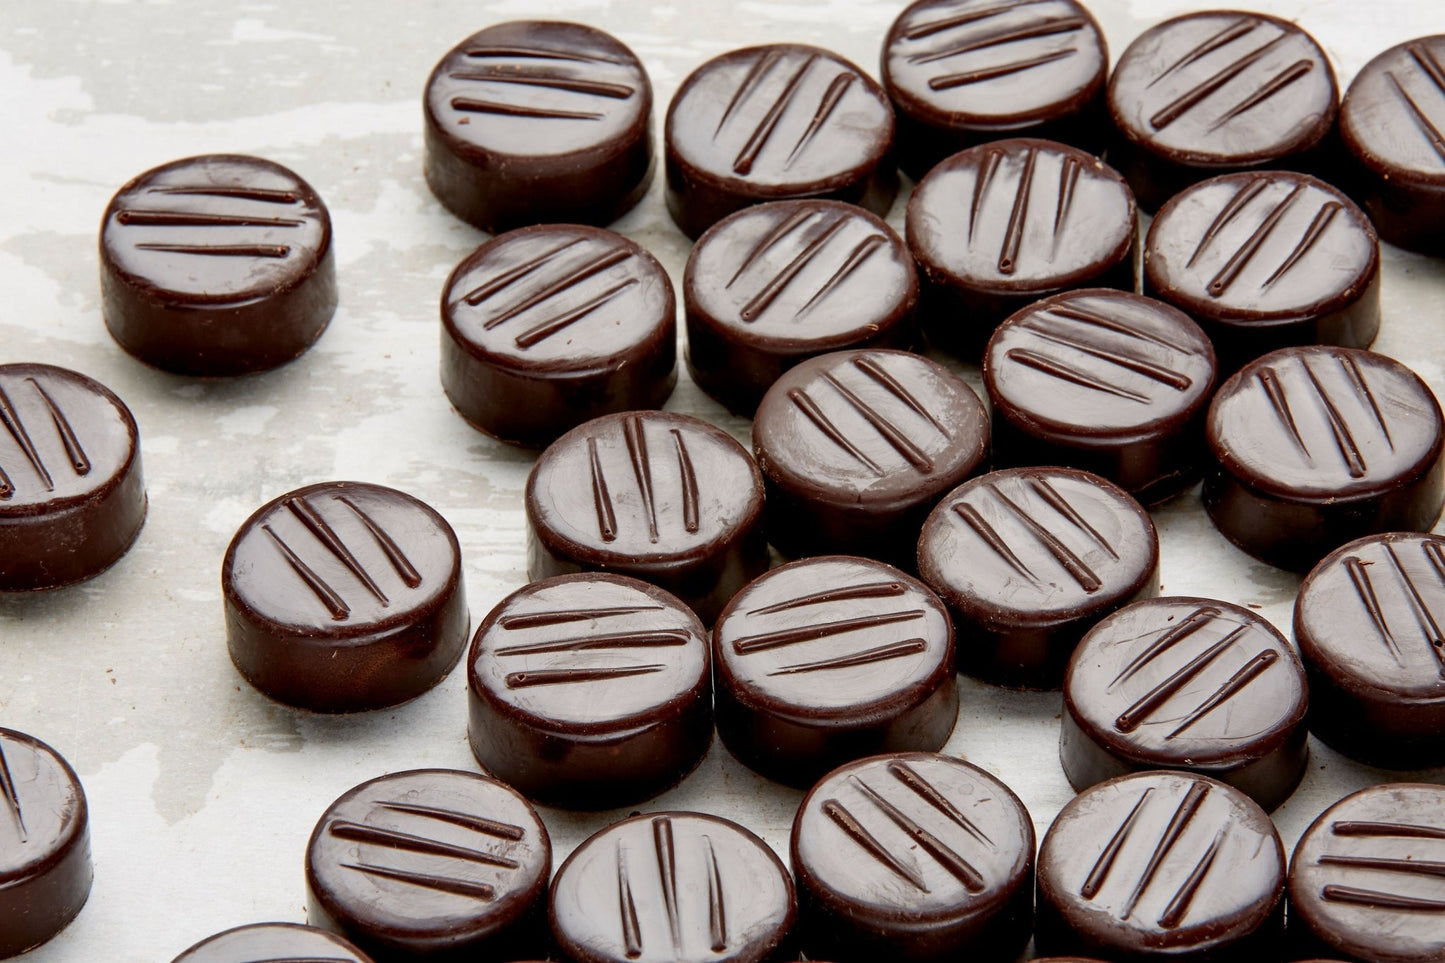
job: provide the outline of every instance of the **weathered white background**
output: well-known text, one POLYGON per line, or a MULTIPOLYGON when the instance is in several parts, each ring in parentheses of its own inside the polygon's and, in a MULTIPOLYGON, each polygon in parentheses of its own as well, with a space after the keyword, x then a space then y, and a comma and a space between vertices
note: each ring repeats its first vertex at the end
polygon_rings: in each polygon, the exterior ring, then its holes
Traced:
MULTIPOLYGON (((641 0, 337 0, 326 2, 0 0, 0 362, 45 361, 77 368, 107 383, 132 407, 141 429, 151 514, 134 550, 98 580, 43 596, 0 599, 0 724, 32 733, 57 747, 79 771, 92 807, 95 891, 76 923, 26 962, 164 963, 200 937, 247 921, 304 919, 303 848, 317 816, 344 789, 384 771, 422 766, 476 768, 466 744, 465 672, 460 667, 434 692, 395 710, 344 718, 321 718, 275 706, 241 682, 226 657, 219 587, 220 558, 237 525, 260 503, 307 482, 355 478, 403 487, 445 514, 461 538, 473 623, 525 580, 521 491, 532 456, 482 438, 451 411, 438 385, 438 299, 445 276, 484 236, 451 217, 430 197, 421 174, 421 88, 434 61, 470 32, 503 19, 544 16, 581 20, 615 33, 645 60, 655 87, 658 121, 677 84, 705 58, 748 44, 791 39, 828 46, 875 72, 882 35, 904 0, 744 0, 736 3, 641 0), (342 306, 320 342, 297 362, 265 375, 218 383, 167 376, 129 359, 107 336, 100 317, 95 249, 99 217, 113 190, 140 171, 177 157, 220 150, 263 154, 295 169, 321 192, 334 218, 342 306)), ((1071 793, 1056 760, 1058 694, 1019 695, 964 682, 964 707, 948 749, 997 773, 1025 799, 1041 834, 1071 793)), ((1213 532, 1193 492, 1159 511, 1166 593, 1210 595, 1256 606, 1286 631, 1298 579, 1247 559, 1213 532)), ((1325 44, 1346 83, 1372 54, 1412 36, 1445 31, 1445 5, 1435 0, 1251 0, 1249 6, 1299 20, 1325 44)), ((1383 331, 1375 347, 1412 365, 1439 393, 1445 384, 1445 272, 1439 263, 1387 248, 1383 331)), ((715 745, 698 774, 643 809, 696 808, 739 819, 783 853, 798 795, 753 776, 715 745)), ((1318 812, 1345 792, 1385 777, 1314 745, 1309 776, 1275 818, 1289 847, 1318 812)), ((643 204, 615 227, 646 246, 679 278, 689 245, 668 219, 657 182, 643 204)), ((1150 22, 1206 4, 1184 0, 1091 0, 1116 56, 1150 22)), ((617 814, 577 815, 545 810, 559 859, 617 814)), ((748 422, 725 415, 684 377, 668 407, 713 419, 746 442, 748 422)), ((905 195, 889 219, 901 230, 905 195)))

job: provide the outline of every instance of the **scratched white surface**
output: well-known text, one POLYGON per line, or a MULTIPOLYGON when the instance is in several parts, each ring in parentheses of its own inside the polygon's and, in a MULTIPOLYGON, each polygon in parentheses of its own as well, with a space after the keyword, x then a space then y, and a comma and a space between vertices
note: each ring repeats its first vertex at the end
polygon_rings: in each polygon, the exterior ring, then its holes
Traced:
MULTIPOLYGON (((586 21, 616 34, 645 60, 656 90, 656 126, 676 86, 696 64, 731 47, 789 39, 831 47, 875 73, 882 36, 903 0, 745 0, 737 3, 576 0, 273 2, 5 0, 0 5, 0 362, 43 361, 74 367, 104 381, 127 401, 140 425, 151 513, 135 548, 109 572, 85 585, 37 597, 0 599, 0 724, 32 733, 58 748, 79 771, 91 804, 96 885, 78 921, 26 963, 166 961, 202 936, 249 921, 304 919, 303 847, 316 819, 337 794, 383 771, 422 766, 476 767, 466 744, 465 672, 459 667, 433 692, 399 709, 337 719, 281 709, 241 683, 226 655, 219 590, 220 558, 237 525, 260 503, 307 482, 355 478, 403 487, 436 507, 457 529, 474 623, 525 579, 521 491, 532 456, 482 438, 451 411, 438 385, 438 300, 443 279, 484 236, 451 217, 431 197, 421 176, 421 87, 434 61, 466 34, 501 19, 545 16, 586 21), (99 217, 113 190, 136 173, 173 158, 216 150, 263 154, 295 169, 321 192, 333 215, 342 304, 326 335, 300 360, 274 372, 235 381, 200 381, 160 374, 128 358, 107 336, 100 317, 95 249, 99 217)), ((962 714, 948 748, 997 773, 1023 797, 1041 834, 1071 793, 1057 762, 1058 695, 1003 692, 964 681, 962 714)), ((1298 579, 1244 558, 1210 528, 1194 491, 1155 514, 1163 537, 1164 590, 1251 603, 1286 631, 1298 579)), ((1409 37, 1445 31, 1445 7, 1436 0, 1254 0, 1249 6, 1300 20, 1326 45, 1346 83, 1372 54, 1409 37)), ((1439 393, 1445 385, 1445 270, 1436 262, 1387 248, 1383 331, 1376 347, 1412 365, 1439 393)), ((716 744, 700 770, 677 789, 638 808, 695 808, 739 819, 783 853, 798 795, 751 775, 716 744)), ((1316 744, 1306 783, 1275 816, 1288 847, 1329 802, 1385 775, 1346 761, 1316 744)), ((688 250, 654 186, 642 205, 615 226, 653 251, 678 279, 688 250)), ((1205 5, 1187 0, 1092 0, 1115 55, 1151 21, 1205 5)), ((613 816, 544 811, 558 859, 613 816)), ((748 422, 725 415, 684 376, 668 408, 702 415, 747 440, 748 422)), ((903 197, 890 220, 902 229, 903 197)))

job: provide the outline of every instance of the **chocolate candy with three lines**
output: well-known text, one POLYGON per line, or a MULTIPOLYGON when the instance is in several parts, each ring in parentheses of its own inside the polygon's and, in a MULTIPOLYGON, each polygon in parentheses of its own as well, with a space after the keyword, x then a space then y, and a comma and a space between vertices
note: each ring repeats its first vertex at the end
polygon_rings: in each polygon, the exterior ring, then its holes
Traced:
POLYGON ((217 934, 194 945, 175 958, 174 963, 280 963, 287 961, 307 961, 317 963, 371 963, 371 958, 345 939, 327 931, 294 923, 272 922, 241 926, 217 934))

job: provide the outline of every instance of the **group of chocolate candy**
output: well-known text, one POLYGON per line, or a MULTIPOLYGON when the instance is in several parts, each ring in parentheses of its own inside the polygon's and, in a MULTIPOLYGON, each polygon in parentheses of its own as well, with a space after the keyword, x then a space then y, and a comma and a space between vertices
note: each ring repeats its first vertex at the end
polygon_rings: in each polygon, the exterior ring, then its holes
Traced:
MULTIPOLYGON (((391 773, 352 789, 325 810, 305 854, 310 923, 245 926, 197 944, 177 961, 502 959, 555 952, 580 963, 698 961, 1014 959, 1032 936, 1041 952, 1091 952, 1117 960, 1281 959, 1320 951, 1366 960, 1436 960, 1445 949, 1445 788, 1382 784, 1339 801, 1304 834, 1288 872, 1292 949, 1284 949, 1286 858, 1269 815, 1303 776, 1307 728, 1349 756, 1381 766, 1445 763, 1445 540, 1430 534, 1444 499, 1440 405, 1416 374, 1367 348, 1380 326, 1378 237, 1436 254, 1445 243, 1445 36, 1408 42, 1369 63, 1344 97, 1318 44, 1296 25, 1251 12, 1192 13, 1150 29, 1125 51, 1110 79, 1102 31, 1076 0, 920 0, 900 14, 883 47, 883 86, 828 50, 781 43, 718 56, 685 80, 666 116, 668 209, 695 244, 683 282, 689 370, 705 392, 753 420, 753 453, 703 420, 659 411, 676 382, 676 305, 669 277, 647 250, 602 227, 638 202, 653 176, 650 81, 631 50, 587 25, 503 23, 471 36, 440 61, 425 90, 426 180, 445 207, 495 236, 455 268, 442 295, 441 384, 461 416, 496 438, 545 447, 526 484, 529 578, 479 624, 468 657, 470 746, 489 776, 441 769, 391 773), (958 715, 955 669, 1003 685, 1064 689, 1060 758, 1077 795, 1036 850, 1032 821, 1015 794, 984 770, 940 754, 958 715), (529 801, 594 810, 645 801, 687 776, 715 731, 740 762, 806 794, 793 825, 790 875, 768 846, 741 826, 696 812, 634 815, 584 841, 552 879, 548 831, 529 801), (1261 560, 1310 572, 1295 607, 1296 651, 1265 619, 1224 600, 1158 597, 1159 540, 1144 505, 1174 497, 1202 478, 1208 513, 1227 537, 1261 560), (982 363, 993 418, 964 380, 914 351, 925 334, 935 347, 982 363), (896 166, 918 179, 901 239, 882 220, 898 185, 896 166), (1141 297, 1137 203, 1158 212, 1144 245, 1141 297), (799 560, 769 571, 768 544, 799 560)), ((410 495, 372 484, 330 481, 281 495, 245 521, 222 563, 227 642, 239 673, 274 700, 324 713, 376 709, 417 697, 460 659, 469 629, 458 540, 442 516, 410 495)), ((324 331, 337 302, 329 217, 313 188, 274 162, 222 154, 177 161, 143 174, 114 196, 101 230, 103 319, 122 348, 157 368, 207 377, 265 370, 297 356, 324 331)), ((0 592, 44 589, 96 575, 126 552, 146 515, 135 422, 118 398, 86 376, 42 364, 0 366, 0 592)), ((0 731, 0 958, 42 943, 79 911, 91 887, 85 798, 70 766, 31 736, 0 731)))

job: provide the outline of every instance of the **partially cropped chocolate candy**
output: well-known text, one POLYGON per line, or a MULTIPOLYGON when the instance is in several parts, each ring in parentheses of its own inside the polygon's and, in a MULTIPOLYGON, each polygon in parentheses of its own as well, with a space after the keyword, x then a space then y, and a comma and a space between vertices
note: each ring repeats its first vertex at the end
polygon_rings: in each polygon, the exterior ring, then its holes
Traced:
POLYGON ((478 628, 469 655, 469 740, 482 768, 535 800, 572 809, 601 809, 642 801, 675 784, 698 764, 712 740, 710 637, 694 613, 676 598, 650 584, 615 575, 588 573, 535 581, 500 602, 478 628))
POLYGON ((1206 434, 1215 464, 1205 479, 1203 505, 1220 532, 1242 550, 1275 566, 1304 571, 1343 543, 1370 534, 1392 531, 1428 531, 1439 515, 1445 495, 1442 485, 1442 414, 1432 391, 1413 371, 1386 356, 1353 349, 1317 346, 1273 351, 1242 369, 1221 387, 1209 410, 1206 434))
POLYGON ((263 158, 222 154, 179 159, 146 172, 119 189, 104 214, 100 238, 102 314, 112 336, 128 353, 157 368, 184 375, 240 375, 276 367, 299 356, 321 335, 336 310, 337 296, 330 217, 324 203, 310 185, 285 167, 263 158))
POLYGON ((391 706, 420 695, 443 678, 465 649, 469 622, 457 538, 448 523, 430 507, 401 491, 360 482, 328 482, 295 490, 262 506, 240 527, 223 560, 222 577, 228 648, 238 670, 251 684, 276 701, 320 712, 350 712, 391 706))
POLYGON ((437 64, 428 80, 424 97, 426 153, 425 176, 432 193, 455 215, 478 228, 494 233, 532 224, 558 222, 606 225, 631 209, 645 194, 655 166, 651 125, 652 91, 646 70, 632 51, 610 35, 585 24, 527 19, 493 25, 462 41, 437 64))
POLYGON ((473 426, 504 440, 543 445, 585 420, 618 411, 661 407, 676 382, 676 304, 670 280, 659 262, 638 244, 608 230, 577 225, 548 225, 515 230, 483 244, 453 270, 442 299, 441 381, 452 404, 473 426))
POLYGON ((952 732, 957 713, 953 631, 942 603, 926 586, 888 565, 856 557, 820 556, 785 565, 758 578, 736 595, 719 618, 713 634, 718 732, 732 753, 750 768, 784 784, 805 787, 842 762, 879 752, 941 749, 952 732))
POLYGON ((1039 298, 1078 287, 1109 287, 1132 291, 1136 286, 1135 252, 1138 240, 1138 218, 1133 196, 1121 176, 1095 156, 1052 141, 1023 138, 993 142, 957 153, 939 164, 918 184, 907 206, 906 240, 923 274, 919 319, 931 343, 943 350, 977 360, 992 332, 1005 318, 1039 298))
POLYGON ((1187 315, 1158 301, 1122 291, 1087 289, 1055 295, 1021 310, 999 327, 990 340, 983 361, 983 374, 993 411, 994 465, 999 466, 1061 464, 1088 470, 1118 484, 1145 504, 1156 504, 1190 487, 1201 477, 1205 460, 1202 443, 1204 414, 1216 384, 1215 352, 1206 335, 1187 315))
POLYGON ((804 798, 794 822, 790 855, 798 881, 801 943, 813 958, 868 963, 882 959, 916 961, 974 960, 983 963, 1015 961, 1032 932, 1035 840, 1032 822, 1021 801, 1006 785, 979 767, 936 753, 900 753, 871 757, 829 772, 804 798))
POLYGON ((199 942, 182 953, 171 963, 277 963, 281 961, 316 963, 371 963, 371 958, 345 939, 327 931, 294 923, 273 922, 245 925, 222 932, 199 942))
POLYGON ((788 369, 806 359, 828 351, 860 347, 913 349, 919 341, 915 313, 918 297, 917 269, 902 239, 879 217, 858 207, 833 201, 797 200, 762 204, 739 211, 709 229, 691 250, 683 282, 689 369, 696 383, 711 396, 738 413, 751 415, 768 388, 788 369))
POLYGON ((634 816, 600 830, 576 848, 556 873, 549 904, 550 927, 559 950, 573 963, 773 963, 797 957, 790 941, 797 911, 793 883, 779 859, 761 839, 737 823, 701 813, 661 812, 634 816))
POLYGON ((894 115, 883 89, 854 64, 832 52, 808 45, 779 43, 730 51, 703 64, 684 80, 668 109, 665 127, 668 208, 677 226, 694 239, 728 214, 759 202, 797 198, 833 199, 858 204, 877 214, 886 214, 898 186, 892 158, 894 115))
POLYGON ((1339 93, 1333 69, 1317 42, 1295 23, 1265 14, 1213 9, 1176 17, 1144 31, 1122 54, 1110 79, 1107 98, 1116 137, 1108 155, 1128 180, 1144 209, 1155 210, 1168 198, 1195 181, 1233 171, 1253 169, 1317 169, 1323 166, 1328 135, 1334 127, 1339 93))
POLYGON ((778 379, 756 411, 752 444, 767 488, 765 515, 769 541, 782 553, 793 556, 834 553, 863 555, 911 569, 915 563, 918 534, 928 513, 943 495, 983 468, 989 451, 989 429, 984 407, 968 384, 943 366, 919 355, 881 349, 830 353, 799 365, 778 379))
POLYGON ((900 168, 916 181, 945 156, 999 137, 1027 136, 1049 138, 1100 153, 1106 141, 1104 99, 1108 52, 1102 30, 1084 5, 1076 0, 1035 0, 1025 3, 971 3, 958 0, 917 0, 898 15, 885 39, 882 54, 882 80, 897 113, 897 148, 900 168))

